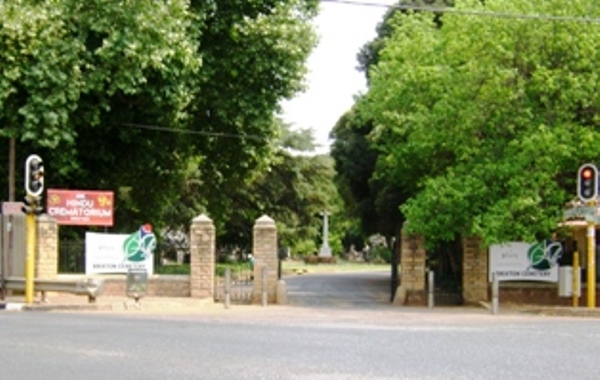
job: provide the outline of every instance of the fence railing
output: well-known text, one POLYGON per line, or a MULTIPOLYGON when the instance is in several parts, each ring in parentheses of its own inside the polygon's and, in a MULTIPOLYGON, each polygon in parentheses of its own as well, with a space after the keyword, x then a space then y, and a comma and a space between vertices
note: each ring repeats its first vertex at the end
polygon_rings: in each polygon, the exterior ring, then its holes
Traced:
POLYGON ((59 241, 58 273, 85 273, 85 241, 59 241))

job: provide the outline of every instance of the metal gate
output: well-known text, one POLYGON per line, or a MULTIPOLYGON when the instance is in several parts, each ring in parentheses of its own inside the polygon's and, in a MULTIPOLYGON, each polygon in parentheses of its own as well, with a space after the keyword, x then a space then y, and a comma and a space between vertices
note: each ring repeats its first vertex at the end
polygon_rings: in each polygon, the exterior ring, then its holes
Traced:
POLYGON ((253 285, 253 268, 246 263, 245 264, 223 267, 217 266, 215 272, 215 285, 214 298, 215 302, 241 304, 248 304, 252 303, 253 285))

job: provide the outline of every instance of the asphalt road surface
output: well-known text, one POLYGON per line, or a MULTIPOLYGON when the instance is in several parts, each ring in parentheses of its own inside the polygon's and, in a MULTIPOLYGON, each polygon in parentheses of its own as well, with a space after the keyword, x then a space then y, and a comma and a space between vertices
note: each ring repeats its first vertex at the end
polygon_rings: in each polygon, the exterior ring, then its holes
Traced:
POLYGON ((288 299, 291 305, 309 307, 340 308, 366 308, 379 307, 383 305, 388 306, 390 298, 390 271, 374 271, 372 272, 361 272, 326 274, 316 274, 289 276, 285 278, 288 292, 288 299))
POLYGON ((545 379, 598 379, 600 371, 600 320, 592 319, 508 314, 492 315, 480 309, 454 308, 411 308, 392 306, 387 302, 385 273, 364 276, 362 284, 354 283, 352 275, 334 275, 324 279, 321 275, 300 276, 289 280, 290 306, 233 306, 229 309, 217 308, 192 314, 150 314, 136 311, 118 312, 0 312, 0 379, 359 379, 545 379))

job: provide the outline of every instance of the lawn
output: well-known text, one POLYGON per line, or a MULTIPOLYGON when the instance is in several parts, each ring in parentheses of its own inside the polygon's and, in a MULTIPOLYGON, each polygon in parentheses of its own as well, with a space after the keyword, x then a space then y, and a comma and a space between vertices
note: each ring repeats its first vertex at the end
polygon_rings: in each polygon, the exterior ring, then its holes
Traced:
POLYGON ((303 261, 297 260, 284 260, 282 263, 282 270, 283 274, 304 273, 326 273, 349 272, 365 271, 386 270, 390 270, 390 264, 382 264, 349 262, 338 259, 337 264, 327 264, 323 263, 315 264, 307 264, 303 261))

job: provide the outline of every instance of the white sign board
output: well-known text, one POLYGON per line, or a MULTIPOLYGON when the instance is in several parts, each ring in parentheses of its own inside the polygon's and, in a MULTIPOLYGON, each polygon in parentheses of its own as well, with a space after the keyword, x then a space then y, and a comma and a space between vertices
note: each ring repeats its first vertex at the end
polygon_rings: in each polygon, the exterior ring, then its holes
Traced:
POLYGON ((126 273, 130 269, 145 269, 148 275, 153 274, 153 252, 156 245, 156 239, 153 233, 142 227, 139 231, 129 235, 125 234, 86 233, 86 249, 85 253, 86 261, 86 274, 111 273, 126 273))
POLYGON ((492 274, 495 273, 499 281, 531 281, 554 282, 558 282, 558 266, 557 261, 563 254, 562 245, 558 242, 542 242, 534 243, 512 242, 507 244, 497 245, 492 245, 489 250, 489 261, 490 265, 489 274, 489 281, 492 282, 492 274))

